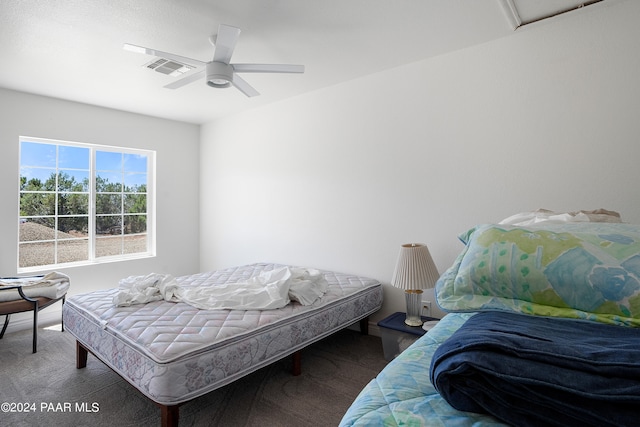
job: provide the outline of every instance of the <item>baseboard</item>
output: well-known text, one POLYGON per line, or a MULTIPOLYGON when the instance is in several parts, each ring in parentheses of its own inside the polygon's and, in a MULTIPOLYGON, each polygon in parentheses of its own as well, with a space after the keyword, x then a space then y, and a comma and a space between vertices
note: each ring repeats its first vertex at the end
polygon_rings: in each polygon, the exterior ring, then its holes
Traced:
POLYGON ((369 335, 375 336, 377 337, 381 337, 381 332, 379 327, 376 322, 369 322, 369 335))
MULTIPOLYGON (((380 329, 376 322, 369 321, 368 324, 368 335, 376 336, 381 338, 381 334, 380 329)), ((347 329, 356 331, 360 331, 359 321, 347 327, 347 329)))

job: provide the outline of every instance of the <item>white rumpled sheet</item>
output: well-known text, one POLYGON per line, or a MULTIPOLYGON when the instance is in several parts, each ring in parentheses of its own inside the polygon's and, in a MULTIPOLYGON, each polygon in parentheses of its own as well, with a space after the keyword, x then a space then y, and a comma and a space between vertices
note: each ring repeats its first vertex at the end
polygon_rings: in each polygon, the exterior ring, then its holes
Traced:
POLYGON ((588 222, 622 223, 619 212, 604 209, 588 210, 583 210, 575 212, 556 212, 545 209, 540 209, 530 212, 522 212, 511 216, 500 221, 499 224, 505 225, 524 226, 530 226, 549 223, 588 222))
MULTIPOLYGON (((70 286, 70 281, 68 276, 62 273, 53 271, 43 276, 20 277, 12 278, 0 278, 0 291, 3 287, 14 286, 21 286, 24 294, 29 298, 44 297, 51 299, 58 299, 65 295, 70 286)), ((19 300, 22 298, 16 289, 12 289, 0 292, 0 302, 19 300)))
POLYGON ((129 306, 135 304, 142 304, 158 300, 165 300, 171 302, 183 302, 200 309, 209 309, 265 310, 282 308, 292 300, 299 302, 303 305, 311 305, 326 292, 328 284, 319 270, 299 267, 281 267, 252 277, 243 282, 209 286, 180 286, 172 275, 153 273, 143 276, 131 276, 119 281, 119 289, 114 298, 114 305, 119 306, 129 306))

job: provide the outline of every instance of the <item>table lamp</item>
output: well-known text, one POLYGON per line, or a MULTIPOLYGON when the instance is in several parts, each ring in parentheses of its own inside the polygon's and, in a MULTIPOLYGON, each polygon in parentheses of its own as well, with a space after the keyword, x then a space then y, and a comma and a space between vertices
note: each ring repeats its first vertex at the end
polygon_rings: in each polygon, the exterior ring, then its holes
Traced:
POLYGON ((412 326, 422 326, 421 311, 421 297, 424 289, 433 288, 439 276, 437 269, 428 249, 425 244, 416 243, 402 244, 391 283, 395 287, 405 290, 405 297, 407 306, 405 324, 412 326))

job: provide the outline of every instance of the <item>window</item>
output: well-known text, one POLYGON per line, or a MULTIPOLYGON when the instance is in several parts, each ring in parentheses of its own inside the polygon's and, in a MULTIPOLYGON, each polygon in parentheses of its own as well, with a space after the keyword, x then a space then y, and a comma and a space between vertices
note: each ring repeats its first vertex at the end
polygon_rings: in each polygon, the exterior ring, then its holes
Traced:
POLYGON ((18 271, 22 272, 44 267, 85 264, 154 255, 153 215, 155 152, 151 151, 47 140, 22 137, 20 141, 19 233, 18 246, 18 271))

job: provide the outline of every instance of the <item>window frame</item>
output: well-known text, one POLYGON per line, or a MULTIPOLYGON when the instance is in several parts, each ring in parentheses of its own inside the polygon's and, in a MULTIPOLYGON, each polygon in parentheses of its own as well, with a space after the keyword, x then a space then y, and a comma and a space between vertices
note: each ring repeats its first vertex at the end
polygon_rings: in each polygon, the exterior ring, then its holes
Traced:
MULTIPOLYGON (((17 273, 24 273, 61 268, 117 262, 156 256, 156 184, 156 152, 152 150, 127 147, 58 140, 34 137, 19 136, 18 182, 18 232, 16 249, 17 253, 17 273), (142 155, 146 157, 146 212, 127 213, 125 198, 127 194, 143 194, 126 192, 124 176, 128 173, 123 163, 121 171, 123 176, 119 193, 122 197, 120 212, 113 215, 121 217, 120 233, 121 245, 120 255, 98 255, 97 250, 99 240, 114 238, 101 235, 96 228, 96 217, 102 216, 96 212, 96 202, 98 194, 118 194, 113 192, 98 192, 96 178, 99 174, 96 165, 96 152, 110 152, 125 155, 142 155), (87 239, 87 260, 81 260, 60 262, 58 249, 61 241, 73 241, 58 236, 58 223, 65 215, 59 212, 58 194, 84 194, 84 192, 71 192, 61 190, 57 179, 61 171, 74 169, 67 167, 60 167, 59 147, 79 147, 89 150, 88 193, 87 222, 88 238, 77 238, 77 242, 87 239), (40 166, 23 164, 22 142, 51 145, 55 147, 55 161, 56 187, 54 191, 32 191, 36 193, 56 194, 56 201, 53 215, 41 215, 25 216, 21 215, 21 196, 30 191, 24 191, 21 184, 23 168, 40 166), (21 246, 29 241, 20 242, 20 224, 31 218, 52 218, 54 223, 54 235, 52 239, 30 241, 32 242, 44 243, 53 242, 53 263, 21 267, 21 246), (125 217, 133 215, 146 215, 146 229, 144 233, 134 233, 128 234, 125 230, 125 217), (124 244, 127 235, 146 235, 146 250, 127 254, 124 244)), ((75 218, 84 215, 68 215, 75 218)))

